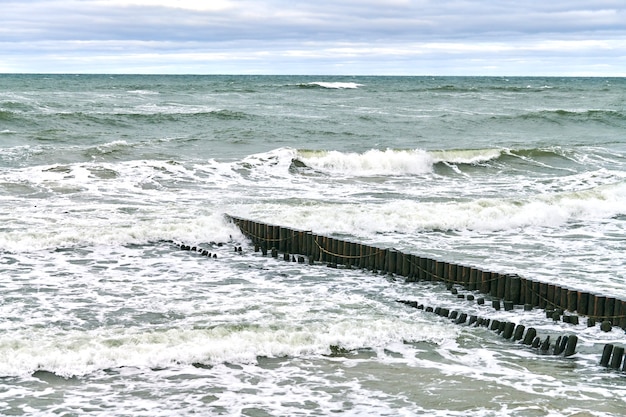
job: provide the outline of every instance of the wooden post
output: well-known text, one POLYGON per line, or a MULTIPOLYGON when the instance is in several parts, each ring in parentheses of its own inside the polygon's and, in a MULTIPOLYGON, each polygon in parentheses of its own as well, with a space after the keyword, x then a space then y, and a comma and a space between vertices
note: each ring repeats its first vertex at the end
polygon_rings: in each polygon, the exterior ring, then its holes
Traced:
POLYGON ((589 313, 588 305, 589 295, 587 292, 581 292, 578 292, 577 306, 577 310, 579 314, 586 315, 590 314, 589 313))
POLYGON ((410 275, 410 268, 409 255, 405 254, 401 252, 400 254, 401 264, 401 275, 407 277, 411 276, 410 275))
POLYGON ((547 303, 550 303, 551 305, 555 305, 555 285, 553 284, 548 283, 547 286, 547 291, 546 295, 547 303))
POLYGON ((613 344, 606 344, 604 347, 602 356, 601 357, 600 365, 604 367, 608 367, 610 358, 613 350, 614 346, 613 344))
POLYGON ((356 264, 359 268, 364 269, 368 268, 367 267, 366 245, 362 244, 358 244, 356 250, 356 254, 358 257, 356 264))
POLYGON ((399 253, 393 250, 388 250, 388 255, 387 253, 388 259, 388 265, 387 272, 390 274, 396 274, 397 268, 397 254, 399 253))
POLYGON ((569 289, 567 293, 567 310, 573 312, 577 310, 578 291, 569 289))
POLYGON ((568 309, 567 308, 568 302, 568 297, 569 289, 561 286, 560 291, 560 297, 559 306, 564 310, 568 309))
POLYGON ((604 318, 604 307, 606 299, 606 297, 605 296, 601 296, 595 295, 595 300, 593 314, 596 318, 604 318))
POLYGON ((435 261, 436 268, 435 271, 435 275, 432 280, 438 281, 442 281, 444 278, 445 263, 440 261, 435 261))
POLYGON ((446 284, 453 284, 458 283, 458 279, 457 274, 458 269, 456 264, 452 263, 448 264, 448 271, 446 284))
POLYGON ((539 298, 540 290, 540 283, 536 281, 533 281, 528 284, 530 284, 531 292, 531 298, 529 304, 530 304, 534 307, 539 307, 540 303, 540 296, 539 298))
POLYGON ((432 279, 431 271, 432 269, 432 263, 430 259, 428 258, 420 258, 420 266, 421 264, 420 276, 422 280, 431 281, 432 279))
POLYGON ((616 304, 616 312, 615 314, 617 317, 616 321, 619 327, 623 328, 621 329, 626 329, 626 301, 622 300, 618 300, 616 304))
POLYGON ((477 282, 478 270, 472 267, 469 272, 469 280, 468 289, 471 291, 476 291, 478 287, 477 282))
POLYGON ((505 299, 506 297, 507 281, 507 276, 503 274, 498 273, 497 276, 497 289, 494 295, 493 291, 492 290, 492 295, 497 297, 501 299, 505 299))
POLYGON ((548 284, 544 282, 540 282, 539 289, 539 307, 543 309, 545 309, 547 304, 547 300, 548 284))
POLYGON ((614 314, 615 304, 615 298, 611 297, 607 297, 606 296, 603 316, 608 320, 615 324, 614 314))
POLYGON ((360 245, 356 243, 352 242, 351 242, 349 246, 350 246, 350 253, 349 251, 350 259, 350 265, 352 266, 359 267, 360 259, 360 252, 359 254, 360 245))
POLYGON ((622 363, 622 359, 624 355, 624 348, 620 346, 614 346, 611 359, 610 362, 609 367, 613 369, 619 369, 622 363))
POLYGON ((490 293, 491 283, 491 272, 487 271, 481 271, 481 281, 480 292, 484 294, 488 294, 490 293))

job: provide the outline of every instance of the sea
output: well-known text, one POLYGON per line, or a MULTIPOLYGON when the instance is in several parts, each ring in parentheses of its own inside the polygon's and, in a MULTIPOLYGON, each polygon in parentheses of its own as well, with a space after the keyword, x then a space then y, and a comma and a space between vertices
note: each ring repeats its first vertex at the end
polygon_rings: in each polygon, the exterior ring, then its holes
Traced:
POLYGON ((626 300, 626 78, 156 75, 91 75, 1 74, 0 79, 0 414, 10 416, 507 416, 623 416, 626 411, 626 373, 599 365, 604 345, 626 346, 625 330, 616 327, 605 333, 582 317, 578 326, 548 319, 544 310, 499 310, 453 295, 443 283, 407 282, 404 277, 366 270, 287 261, 259 252, 229 219, 230 215, 497 272, 511 274, 626 300), (481 326, 464 325, 397 301, 409 300, 536 328, 540 335, 577 335, 579 344, 573 356, 547 354, 481 326))

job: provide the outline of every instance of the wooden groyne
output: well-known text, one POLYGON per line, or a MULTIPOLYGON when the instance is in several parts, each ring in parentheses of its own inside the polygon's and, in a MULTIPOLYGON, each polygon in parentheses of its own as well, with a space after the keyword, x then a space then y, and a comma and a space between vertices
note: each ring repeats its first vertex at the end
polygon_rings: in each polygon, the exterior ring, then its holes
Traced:
POLYGON ((445 283, 449 288, 457 286, 490 296, 499 307, 501 301, 506 309, 511 309, 516 305, 524 306, 525 309, 540 308, 550 313, 553 320, 563 319, 574 324, 578 324, 578 317, 565 314, 566 311, 587 317, 589 327, 601 322, 602 330, 609 331, 614 325, 626 330, 626 300, 566 287, 553 283, 538 281, 513 274, 483 270, 476 267, 456 264, 406 253, 390 248, 381 248, 281 226, 273 225, 227 215, 228 219, 238 226, 242 233, 252 241, 256 249, 277 257, 279 252, 287 259, 291 258, 305 263, 305 256, 310 263, 322 262, 332 266, 343 265, 347 267, 361 268, 405 277, 408 282, 428 281, 445 283))

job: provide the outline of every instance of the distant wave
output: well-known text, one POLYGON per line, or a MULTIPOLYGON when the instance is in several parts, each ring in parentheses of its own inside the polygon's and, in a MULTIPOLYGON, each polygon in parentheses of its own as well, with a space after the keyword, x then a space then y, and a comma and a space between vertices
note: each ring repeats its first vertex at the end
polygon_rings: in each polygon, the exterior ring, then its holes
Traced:
POLYGON ((432 156, 422 150, 381 150, 373 149, 363 153, 345 153, 337 151, 298 151, 297 161, 304 166, 325 172, 340 173, 359 176, 381 175, 423 174, 432 171, 433 161, 432 156))
POLYGON ((525 113, 512 118, 519 118, 523 120, 546 120, 555 123, 559 123, 563 121, 595 122, 611 124, 612 125, 616 123, 622 124, 626 123, 626 113, 613 110, 589 109, 579 111, 559 109, 552 109, 548 110, 542 110, 525 113))
MULTIPOLYGON (((522 93, 535 92, 539 92, 554 88, 554 87, 546 85, 527 85, 523 86, 519 85, 495 85, 491 84, 487 85, 479 85, 481 84, 469 85, 464 84, 462 85, 444 84, 438 86, 425 88, 426 91, 443 92, 468 93, 468 92, 477 93, 484 91, 493 91, 510 92, 514 93, 518 92, 522 93)), ((420 91, 419 89, 414 91, 420 91)))
POLYGON ((311 82, 307 83, 299 84, 299 87, 304 88, 313 88, 334 89, 356 89, 364 85, 362 84, 351 82, 311 82))
POLYGON ((436 163, 443 162, 443 163, 464 164, 476 164, 498 159, 503 155, 503 149, 461 149, 459 150, 448 150, 430 151, 429 153, 436 163))
POLYGON ((622 155, 610 153, 601 148, 573 148, 548 147, 544 148, 529 148, 511 149, 503 148, 428 150, 414 149, 404 150, 389 149, 383 150, 373 149, 360 153, 333 151, 305 150, 293 151, 291 167, 295 169, 302 169, 306 168, 322 173, 356 176, 371 176, 418 175, 427 174, 439 168, 470 166, 476 167, 487 166, 497 166, 500 170, 505 166, 513 164, 520 170, 520 164, 528 165, 528 169, 538 166, 549 169, 565 170, 575 172, 582 164, 602 168, 626 157, 622 155))
POLYGON ((117 140, 113 141, 85 149, 85 154, 90 157, 95 157, 114 156, 112 155, 123 153, 132 148, 135 145, 130 144, 124 140, 117 140))
POLYGON ((300 150, 294 159, 293 165, 300 168, 307 167, 323 172, 341 173, 349 175, 415 175, 430 173, 436 164, 442 163, 457 164, 477 164, 497 159, 501 157, 504 151, 500 149, 452 150, 427 151, 418 149, 408 150, 396 150, 392 149, 382 150, 373 149, 362 153, 347 153, 336 151, 322 151, 300 150))
POLYGON ((294 222, 304 229, 311 228, 322 232, 369 236, 377 238, 385 233, 419 233, 425 231, 462 231, 466 230, 490 232, 499 231, 515 231, 526 227, 559 228, 569 222, 582 222, 619 217, 626 215, 626 183, 620 182, 614 184, 602 185, 580 191, 572 191, 530 195, 525 198, 496 198, 458 199, 447 201, 390 200, 384 204, 363 206, 347 203, 338 210, 336 204, 321 205, 313 210, 307 206, 291 209, 294 222))
POLYGON ((145 95, 156 95, 161 94, 157 91, 147 90, 138 89, 136 90, 130 90, 126 92, 130 94, 145 95))
POLYGON ((8 121, 13 119, 14 117, 14 113, 10 111, 2 110, 0 110, 0 121, 8 121))

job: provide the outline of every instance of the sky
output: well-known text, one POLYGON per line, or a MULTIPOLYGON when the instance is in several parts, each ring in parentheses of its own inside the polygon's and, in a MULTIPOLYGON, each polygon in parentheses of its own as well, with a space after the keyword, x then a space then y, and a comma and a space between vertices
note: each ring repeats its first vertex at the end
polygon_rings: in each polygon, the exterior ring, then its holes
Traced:
POLYGON ((379 75, 626 76, 626 0, 231 0, 0 0, 0 73, 246 74, 379 75))

